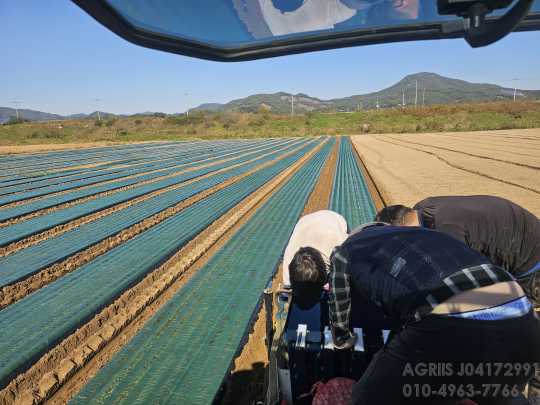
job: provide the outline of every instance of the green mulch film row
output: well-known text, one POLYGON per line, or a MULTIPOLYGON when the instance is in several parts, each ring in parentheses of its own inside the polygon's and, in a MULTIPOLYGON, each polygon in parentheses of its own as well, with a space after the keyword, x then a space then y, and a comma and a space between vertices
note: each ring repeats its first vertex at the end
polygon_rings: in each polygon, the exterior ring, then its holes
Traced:
POLYGON ((193 277, 95 377, 70 403, 75 404, 95 403, 100 404, 206 404, 211 403, 220 387, 243 338, 246 334, 263 290, 277 267, 288 239, 320 174, 321 169, 333 145, 332 139, 257 211, 254 215, 193 277))
POLYGON ((338 159, 330 205, 330 209, 339 213, 345 217, 351 230, 364 223, 373 221, 376 211, 374 204, 354 154, 353 146, 349 137, 343 137, 341 141, 338 159))
POLYGON ((44 353, 89 320, 99 311, 178 251, 199 233, 253 192, 298 160, 316 146, 320 139, 303 145, 299 150, 268 167, 264 168, 233 184, 210 195, 101 255, 71 272, 0 311, 0 387, 4 386, 17 374, 39 359, 44 353))

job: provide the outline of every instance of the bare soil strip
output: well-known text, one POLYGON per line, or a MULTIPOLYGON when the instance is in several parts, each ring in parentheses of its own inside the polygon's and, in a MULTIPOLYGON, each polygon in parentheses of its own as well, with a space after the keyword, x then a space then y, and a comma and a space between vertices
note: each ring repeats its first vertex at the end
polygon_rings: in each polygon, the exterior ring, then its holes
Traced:
POLYGON ((521 144, 532 144, 530 143, 538 144, 540 141, 540 133, 539 129, 523 129, 521 130, 516 130, 510 131, 506 130, 484 131, 460 132, 450 132, 444 134, 453 137, 463 137, 465 138, 470 137, 481 140, 488 139, 500 140, 501 141, 510 140, 514 143, 521 144))
MULTIPOLYGON (((268 353, 265 340, 266 336, 265 309, 262 304, 247 341, 239 356, 234 361, 234 365, 231 374, 228 379, 221 405, 237 405, 241 404, 250 405, 255 401, 264 399, 264 384, 265 370, 268 365, 268 353)), ((328 209, 334 180, 339 148, 340 137, 337 141, 324 165, 319 178, 306 204, 302 216, 319 210, 328 209)), ((272 281, 272 291, 278 291, 282 282, 282 265, 281 263, 272 281)))
MULTIPOLYGON (((203 165, 190 168, 152 179, 143 181, 130 185, 94 194, 90 196, 81 198, 64 204, 60 204, 53 207, 44 209, 6 221, 0 222, 0 226, 6 226, 40 215, 57 210, 123 191, 164 180, 193 171, 221 164, 241 157, 254 152, 250 147, 245 153, 226 159, 224 159, 203 165)), ((119 181, 124 181, 168 170, 174 167, 179 169, 183 167, 205 162, 216 158, 216 156, 211 156, 199 161, 180 164, 172 167, 157 169, 124 177, 105 181, 90 185, 72 188, 68 190, 61 191, 10 203, 0 206, 0 209, 5 209, 27 204, 36 201, 55 196, 57 196, 98 186, 101 186, 119 181)), ((221 156, 223 157, 236 153, 232 151, 228 153, 221 156)))
POLYGON ((0 155, 24 154, 27 155, 35 155, 47 152, 54 151, 74 150, 85 149, 89 150, 95 148, 111 146, 137 144, 165 142, 163 141, 128 142, 123 142, 103 141, 104 142, 81 143, 59 144, 47 144, 25 145, 18 145, 0 146, 0 155))
POLYGON ((457 153, 476 158, 489 160, 528 168, 534 170, 540 170, 540 166, 526 164, 504 159, 500 159, 483 155, 471 153, 446 147, 434 145, 430 143, 423 143, 411 141, 411 140, 402 136, 402 139, 390 136, 386 136, 385 138, 395 140, 393 141, 405 142, 408 144, 412 144, 447 151, 457 153))
POLYGON ((540 128, 532 128, 530 129, 524 129, 502 130, 471 131, 463 132, 453 132, 448 134, 455 135, 461 135, 465 136, 470 135, 487 135, 491 137, 502 139, 506 139, 517 140, 517 139, 530 141, 528 140, 536 141, 540 140, 540 128))
POLYGON ((375 206, 375 209, 378 211, 382 209, 388 205, 385 200, 382 192, 377 185, 374 180, 370 172, 364 163, 358 151, 357 147, 353 143, 354 149, 354 153, 356 160, 366 184, 375 206))
POLYGON ((341 138, 336 138, 336 142, 328 158, 323 167, 319 178, 306 204, 302 215, 306 215, 320 210, 327 209, 330 205, 330 199, 332 191, 338 157, 341 138))
MULTIPOLYGON (((3 287, 0 291, 0 310, 14 303, 40 288, 52 282, 121 244, 176 214, 193 204, 251 175, 256 172, 274 164, 296 152, 304 146, 304 144, 272 160, 262 164, 243 174, 236 176, 191 197, 134 225, 87 248, 64 260, 50 266, 22 281, 3 287)), ((204 178, 225 172, 260 159, 276 151, 272 151, 266 154, 258 156, 248 161, 231 166, 175 186, 171 189, 183 187, 204 178)), ((71 222, 71 230, 91 220, 71 222)), ((120 209, 126 208, 136 203, 134 199, 120 209)), ((45 240, 51 235, 46 235, 45 240)), ((109 212, 101 216, 111 214, 109 212)))
POLYGON ((396 145, 401 147, 410 149, 418 151, 435 157, 439 160, 454 168, 478 175, 482 177, 500 182, 509 185, 533 192, 540 195, 540 190, 530 187, 511 181, 506 180, 496 177, 487 174, 476 170, 472 170, 468 168, 454 163, 443 157, 435 152, 428 151, 423 149, 417 148, 411 146, 407 146, 400 142, 395 142, 389 141, 385 139, 380 139, 380 141, 396 145))
MULTIPOLYGON (((390 182, 382 182, 381 179, 391 179, 394 184, 405 184, 416 191, 414 184, 409 184, 409 179, 400 176, 393 171, 389 170, 385 157, 378 151, 378 148, 372 147, 365 142, 360 143, 360 140, 365 141, 369 140, 373 142, 373 138, 364 136, 357 136, 353 142, 357 153, 362 157, 362 161, 366 163, 366 167, 370 167, 370 173, 373 173, 374 179, 377 184, 383 200, 388 204, 393 203, 392 195, 395 195, 395 189, 393 190, 393 194, 391 194, 389 188, 385 186, 390 182)), ((390 158, 394 158, 393 154, 390 158)))
POLYGON ((253 159, 223 168, 207 174, 143 195, 113 206, 93 213, 63 224, 54 227, 42 232, 30 236, 21 240, 2 247, 0 247, 0 258, 36 244, 50 238, 58 236, 66 232, 114 213, 149 199, 196 182, 250 163, 286 148, 286 145, 270 152, 256 156, 253 159))
POLYGON ((239 221, 246 221, 265 200, 321 148, 321 144, 308 153, 298 161, 252 194, 217 220, 162 265, 153 271, 140 282, 122 295, 83 326, 47 353, 28 370, 20 375, 0 392, 0 402, 40 403, 56 392, 50 403, 65 403, 125 344, 141 329, 144 324, 173 294, 179 290, 198 269, 193 264, 207 252, 206 258, 210 257, 212 247, 220 245, 237 230, 239 221))
MULTIPOLYGON (((496 139, 488 139, 476 138, 473 136, 467 136, 449 135, 447 138, 449 143, 450 142, 461 144, 466 144, 471 146, 471 149, 475 150, 479 148, 492 151, 491 150, 504 153, 509 151, 516 155, 532 157, 538 158, 538 154, 534 152, 540 150, 540 139, 535 142, 519 142, 512 138, 504 138, 497 142, 497 137, 492 137, 496 139), (531 153, 521 153, 523 152, 533 152, 531 153)), ((435 135, 429 139, 436 141, 435 135)), ((489 135, 484 137, 489 138, 489 135)))

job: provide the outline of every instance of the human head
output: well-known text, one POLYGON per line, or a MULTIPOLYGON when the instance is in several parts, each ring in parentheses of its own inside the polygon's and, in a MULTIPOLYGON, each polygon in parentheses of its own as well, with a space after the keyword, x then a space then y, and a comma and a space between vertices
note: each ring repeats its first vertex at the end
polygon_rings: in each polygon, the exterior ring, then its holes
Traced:
POLYGON ((413 209, 403 205, 393 205, 384 208, 378 212, 375 218, 375 221, 388 223, 395 226, 419 226, 420 224, 418 218, 417 212, 413 209))
POLYGON ((302 247, 297 251, 289 265, 289 271, 294 298, 297 305, 301 308, 308 308, 314 305, 320 298, 323 287, 327 281, 327 265, 321 254, 318 250, 311 247, 302 247))

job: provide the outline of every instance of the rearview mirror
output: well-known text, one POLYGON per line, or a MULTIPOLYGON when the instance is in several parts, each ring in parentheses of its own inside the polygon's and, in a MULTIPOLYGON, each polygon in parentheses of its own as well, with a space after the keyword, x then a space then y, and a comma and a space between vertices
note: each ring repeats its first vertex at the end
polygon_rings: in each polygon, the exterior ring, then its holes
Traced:
POLYGON ((147 47, 200 58, 224 61, 236 61, 335 48, 391 42, 464 37, 474 46, 483 46, 502 37, 512 30, 540 30, 540 0, 517 0, 512 7, 511 0, 369 0, 167 0, 149 2, 145 0, 72 0, 102 24, 130 42, 147 47))

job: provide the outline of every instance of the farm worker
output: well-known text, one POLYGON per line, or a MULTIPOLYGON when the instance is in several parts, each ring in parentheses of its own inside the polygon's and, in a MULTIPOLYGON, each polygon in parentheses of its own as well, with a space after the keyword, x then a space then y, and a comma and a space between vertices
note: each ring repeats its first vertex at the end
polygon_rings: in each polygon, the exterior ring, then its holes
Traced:
MULTIPOLYGON (((389 206, 377 214, 376 219, 393 225, 420 226, 444 232, 465 243, 470 247, 485 255, 493 263, 503 268, 514 275, 536 308, 540 308, 540 248, 540 219, 522 207, 508 200, 499 197, 478 195, 480 196, 450 196, 430 197, 419 202, 412 208, 401 205, 389 206)), ((529 388, 529 398, 532 403, 540 404, 540 378, 533 378, 529 388)))
POLYGON ((540 268, 540 219, 522 207, 508 200, 499 197, 479 195, 477 196, 450 196, 430 197, 419 202, 412 208, 401 205, 388 206, 377 214, 376 220, 398 226, 421 226, 443 232, 463 242, 473 249, 483 254, 493 263, 503 268, 516 277, 529 297, 536 305, 540 304, 540 277, 537 273, 540 268))
MULTIPOLYGON (((302 292, 305 297, 316 294, 319 299, 322 286, 326 283, 329 258, 335 246, 340 245, 347 237, 347 223, 344 217, 337 213, 329 210, 322 210, 303 216, 296 224, 284 253, 283 264, 283 283, 285 288, 293 288, 293 294, 302 292)), ((297 303, 301 303, 302 297, 297 299, 297 303)))
POLYGON ((379 223, 364 228, 351 236, 333 252, 330 266, 329 319, 336 349, 348 349, 354 346, 356 337, 350 330, 351 297, 360 296, 371 300, 383 310, 389 319, 402 326, 376 355, 353 390, 353 404, 363 405, 384 404, 441 404, 451 398, 456 400, 470 398, 480 404, 504 404, 512 396, 517 396, 534 372, 535 363, 540 361, 540 323, 521 287, 507 271, 490 263, 486 257, 457 240, 443 233, 419 227, 398 227, 379 223))

